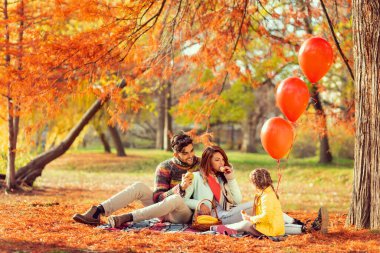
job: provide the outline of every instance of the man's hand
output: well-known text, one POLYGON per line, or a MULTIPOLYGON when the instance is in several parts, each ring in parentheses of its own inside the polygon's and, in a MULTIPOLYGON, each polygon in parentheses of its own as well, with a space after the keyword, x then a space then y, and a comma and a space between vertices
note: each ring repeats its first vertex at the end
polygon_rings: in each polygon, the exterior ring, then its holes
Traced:
POLYGON ((211 210, 210 209, 207 205, 203 204, 201 204, 200 209, 199 211, 201 215, 209 215, 211 214, 211 210))
POLYGON ((192 183, 193 178, 193 174, 190 172, 185 173, 187 174, 182 175, 182 180, 180 184, 182 190, 186 190, 192 183))

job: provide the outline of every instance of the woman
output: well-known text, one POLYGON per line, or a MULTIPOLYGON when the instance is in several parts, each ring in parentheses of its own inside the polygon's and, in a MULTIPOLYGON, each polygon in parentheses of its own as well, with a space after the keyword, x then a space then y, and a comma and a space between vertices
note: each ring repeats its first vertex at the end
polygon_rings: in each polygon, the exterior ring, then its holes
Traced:
MULTIPOLYGON (((200 167, 200 172, 195 172, 192 184, 186 189, 185 200, 186 204, 192 209, 196 209, 200 201, 204 199, 208 199, 216 204, 218 215, 223 224, 231 224, 242 220, 240 212, 244 210, 249 213, 252 208, 252 203, 247 203, 239 205, 242 199, 240 189, 234 175, 234 170, 229 162, 226 154, 223 149, 217 146, 210 146, 205 149, 202 155, 200 167)), ((206 203, 200 206, 200 214, 211 214, 211 206, 206 203)))

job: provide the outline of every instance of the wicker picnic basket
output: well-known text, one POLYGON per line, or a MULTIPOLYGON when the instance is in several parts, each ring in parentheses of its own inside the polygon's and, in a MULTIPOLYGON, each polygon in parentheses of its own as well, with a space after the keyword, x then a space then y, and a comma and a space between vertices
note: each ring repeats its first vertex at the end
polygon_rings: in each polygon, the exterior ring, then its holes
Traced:
MULTIPOLYGON (((202 199, 198 204, 195 210, 193 217, 191 228, 197 230, 202 231, 206 231, 210 229, 210 226, 219 225, 223 224, 222 223, 222 222, 219 218, 217 212, 216 207, 213 202, 208 199, 202 199), (199 210, 200 206, 205 202, 210 202, 211 204, 211 212, 213 212, 215 213, 215 217, 210 215, 207 215, 212 219, 216 218, 216 221, 212 222, 203 223, 199 221, 198 220, 199 214, 199 210)), ((206 215, 202 215, 202 216, 206 216, 206 215)))

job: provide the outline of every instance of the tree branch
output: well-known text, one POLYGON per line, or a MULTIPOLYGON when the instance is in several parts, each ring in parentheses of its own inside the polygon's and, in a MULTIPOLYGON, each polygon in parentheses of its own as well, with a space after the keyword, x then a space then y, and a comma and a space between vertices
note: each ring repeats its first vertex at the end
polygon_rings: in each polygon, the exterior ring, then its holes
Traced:
POLYGON ((127 52, 119 61, 120 62, 124 61, 124 60, 128 55, 132 47, 140 37, 148 31, 153 27, 154 27, 156 23, 164 8, 166 1, 167 0, 163 0, 161 4, 160 8, 156 14, 154 15, 137 29, 138 30, 133 31, 133 33, 127 37, 131 38, 133 36, 137 35, 136 37, 132 42, 127 52), (153 19, 153 24, 145 29, 146 30, 142 30, 143 28, 149 24, 153 19), (141 29, 142 31, 139 35, 138 33, 141 29))
POLYGON ((263 85, 268 84, 272 84, 272 86, 276 86, 272 83, 272 79, 283 71, 283 69, 284 69, 288 66, 292 64, 297 64, 293 62, 289 62, 285 64, 279 68, 277 70, 271 77, 269 77, 262 82, 263 85))
POLYGON ((354 75, 352 70, 348 62, 350 62, 344 54, 336 37, 332 23, 328 14, 324 3, 323 0, 320 0, 321 5, 324 13, 328 22, 331 33, 334 39, 334 41, 343 60, 351 76, 352 80, 354 80, 354 75))
POLYGON ((245 1, 245 2, 243 14, 242 20, 240 25, 239 28, 238 36, 233 49, 232 53, 230 57, 230 61, 231 60, 235 52, 240 38, 242 33, 242 29, 246 15, 247 12, 248 0, 245 1))
POLYGON ((266 9, 263 5, 260 0, 257 0, 257 1, 264 11, 266 12, 271 16, 273 15, 267 10, 266 9))

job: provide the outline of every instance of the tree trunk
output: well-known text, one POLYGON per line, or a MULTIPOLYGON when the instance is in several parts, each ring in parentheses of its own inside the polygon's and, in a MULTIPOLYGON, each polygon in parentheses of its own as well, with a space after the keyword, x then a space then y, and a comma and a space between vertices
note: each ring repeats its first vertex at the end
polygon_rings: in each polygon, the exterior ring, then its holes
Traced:
MULTIPOLYGON (((6 186, 7 190, 11 191, 15 189, 17 184, 16 185, 15 174, 15 169, 16 149, 16 143, 15 138, 17 141, 17 137, 15 135, 15 130, 13 113, 14 113, 13 105, 11 100, 12 99, 8 97, 8 129, 9 133, 8 144, 8 153, 6 177, 6 186)), ((7 86, 10 87, 10 85, 7 86)), ((8 94, 10 93, 9 91, 8 94)))
MULTIPOLYGON (((11 84, 9 81, 7 84, 7 98, 8 120, 8 150, 7 159, 6 182, 6 189, 10 191, 16 188, 15 172, 16 148, 17 143, 18 121, 15 117, 15 109, 14 102, 12 99, 12 93, 11 84), (17 123, 17 126, 14 124, 17 123)), ((10 62, 11 60, 9 52, 10 41, 9 27, 7 23, 5 23, 5 31, 6 29, 5 36, 5 67, 8 68, 10 67, 10 62)), ((8 20, 8 2, 9 1, 5 0, 3 7, 4 20, 8 20)))
POLYGON ((170 111, 172 103, 172 85, 169 81, 168 84, 166 88, 165 97, 166 97, 165 102, 165 115, 164 134, 164 138, 163 142, 164 146, 163 145, 164 150, 169 151, 171 151, 170 138, 171 140, 172 130, 172 117, 170 113, 170 111))
POLYGON ((113 140, 113 142, 117 151, 117 156, 122 157, 126 156, 124 149, 124 147, 118 131, 116 127, 110 126, 108 126, 109 131, 113 140))
POLYGON ((157 109, 158 111, 157 125, 156 138, 156 149, 163 149, 164 147, 164 137, 165 117, 165 102, 166 98, 165 97, 165 93, 162 86, 161 88, 160 86, 158 93, 157 109))
MULTIPOLYGON (((322 126, 322 133, 319 134, 320 146, 319 163, 331 163, 333 158, 330 150, 328 136, 328 132, 326 119, 326 115, 323 108, 316 85, 317 84, 312 84, 312 91, 313 105, 321 122, 322 126)), ((311 14, 311 8, 310 1, 302 1, 300 2, 302 10, 306 13, 304 20, 305 28, 306 32, 312 35, 313 34, 311 14)))
MULTIPOLYGON (((101 108, 104 103, 110 99, 108 95, 107 98, 103 101, 99 99, 95 102, 83 116, 79 122, 69 133, 66 137, 59 145, 44 153, 38 156, 27 164, 27 165, 19 169, 16 174, 16 180, 19 185, 23 183, 32 186, 37 177, 39 177, 47 164, 64 154, 70 147, 76 138, 91 119, 101 108)), ((122 88, 126 86, 125 80, 122 80, 118 87, 118 88, 122 88)))
POLYGON ((312 102, 320 121, 322 129, 323 129, 322 133, 319 134, 320 143, 320 147, 319 162, 322 163, 331 163, 333 158, 330 150, 328 138, 328 132, 326 119, 326 115, 323 109, 322 103, 321 103, 318 90, 316 84, 312 84, 312 96, 313 102, 312 102))
POLYGON ((380 42, 380 30, 378 25, 380 22, 380 5, 379 1, 365 0, 353 0, 353 36, 355 68, 355 122, 356 126, 355 143, 355 152, 354 175, 353 190, 350 210, 347 219, 347 225, 354 225, 358 228, 380 229, 380 123, 380 42))
POLYGON ((235 140, 234 136, 235 132, 234 124, 232 123, 230 123, 230 140, 229 149, 232 150, 234 149, 235 144, 235 140))
POLYGON ((104 148, 104 152, 107 153, 111 153, 111 148, 109 143, 104 132, 100 130, 97 130, 97 132, 104 148))
POLYGON ((214 136, 216 144, 219 146, 221 145, 221 134, 222 132, 223 124, 219 122, 217 122, 215 123, 216 131, 216 135, 214 136))
POLYGON ((256 149, 254 144, 255 142, 255 137, 256 129, 257 125, 253 123, 253 113, 251 110, 247 115, 245 121, 244 121, 242 126, 243 134, 242 133, 243 137, 241 148, 242 153, 243 152, 250 153, 256 152, 256 149))

